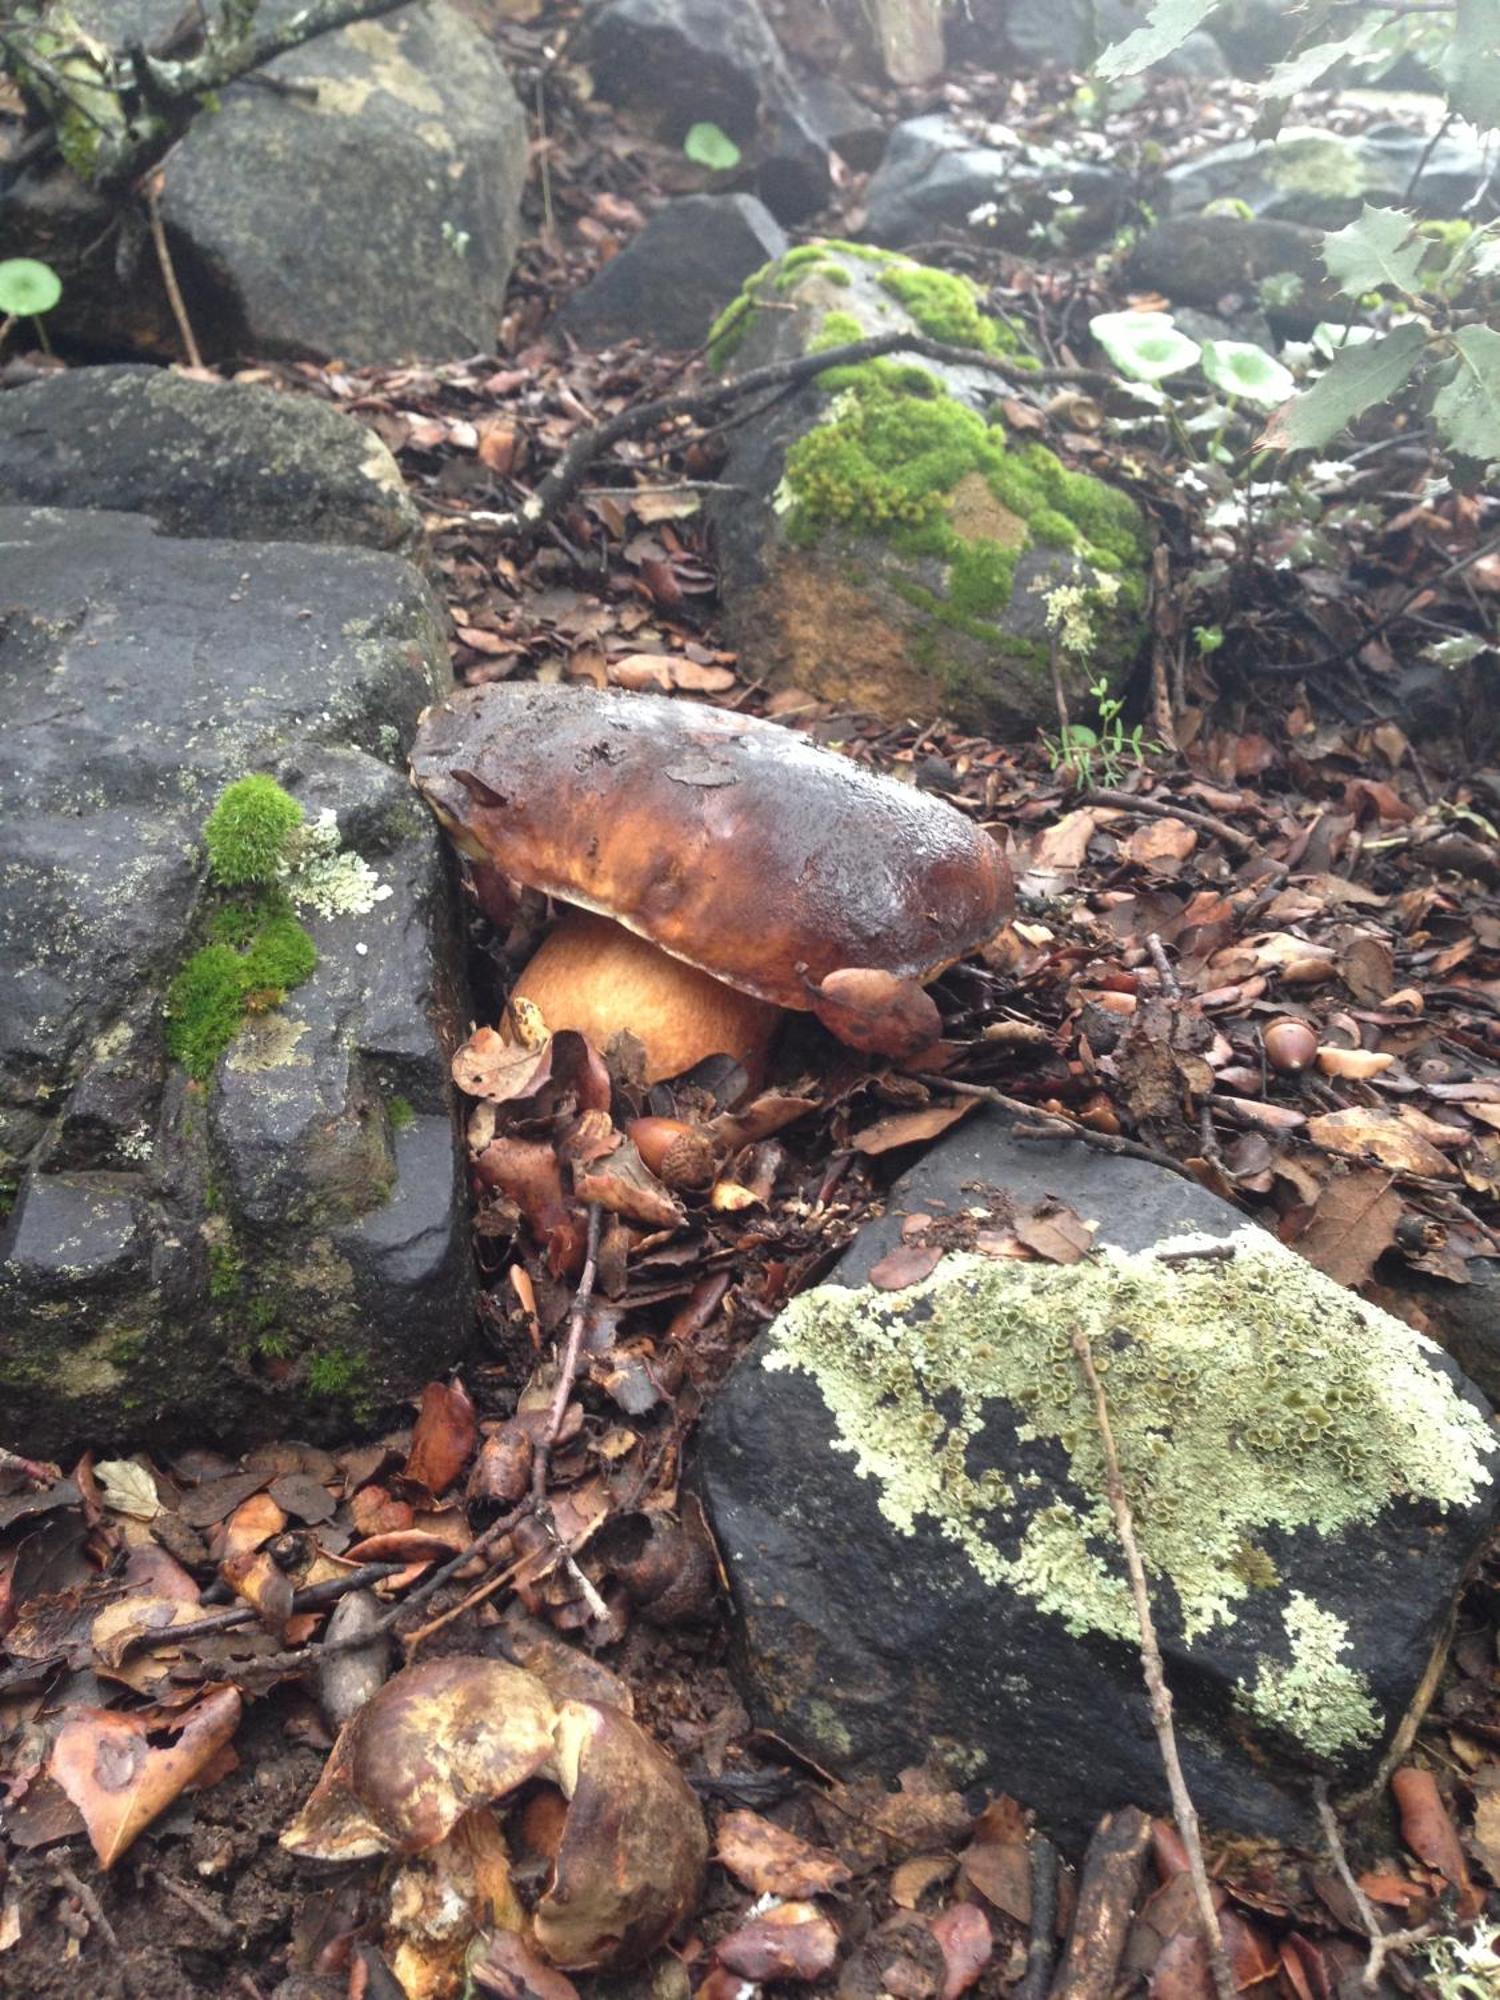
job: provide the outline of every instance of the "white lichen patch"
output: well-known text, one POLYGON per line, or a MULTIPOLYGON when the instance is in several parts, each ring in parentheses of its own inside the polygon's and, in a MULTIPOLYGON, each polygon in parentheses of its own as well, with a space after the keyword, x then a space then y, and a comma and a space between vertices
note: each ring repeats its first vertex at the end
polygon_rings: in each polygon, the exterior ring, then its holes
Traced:
POLYGON ((336 814, 330 807, 297 829, 279 872, 289 895, 297 906, 312 909, 326 917, 368 914, 378 902, 392 896, 392 886, 380 883, 376 873, 360 855, 341 846, 336 814))
POLYGON ((1340 1657, 1351 1649, 1347 1623, 1302 1593, 1293 1593, 1283 1613, 1291 1656, 1287 1662, 1263 1660, 1253 1686, 1238 1685, 1242 1705, 1258 1719, 1282 1730, 1315 1752, 1332 1757, 1356 1744, 1379 1739, 1380 1717, 1359 1675, 1340 1657))
MULTIPOLYGON (((1469 1505, 1492 1480, 1496 1438, 1432 1360, 1438 1350, 1410 1327, 1345 1291, 1265 1233, 1247 1227, 1232 1238, 1233 1257, 1174 1262, 1108 1249, 1070 1268, 949 1253, 927 1279, 899 1293, 825 1285, 796 1298, 777 1322, 764 1366, 810 1373, 835 1420, 838 1446, 877 1487, 882 1514, 906 1534, 924 1516, 961 1549, 984 1580, 1019 1592, 1080 1633, 1095 1631, 1134 1641, 1136 1630, 1107 1499, 1099 1434, 1071 1342, 1075 1328, 1088 1332, 1105 1387, 1137 1533, 1155 1592, 1175 1598, 1188 1641, 1232 1619, 1249 1592, 1277 1589, 1282 1579, 1256 1536, 1271 1528, 1338 1533, 1407 1494, 1445 1508, 1469 1505), (973 1446, 992 1419, 1015 1423, 1022 1445, 1048 1440, 1064 1449, 1068 1484, 1054 1500, 1027 1490, 1028 1463, 1014 1490, 996 1463, 1018 1455, 998 1440, 982 1455, 973 1446)), ((1306 1686, 1318 1647, 1339 1673, 1334 1637, 1300 1615, 1303 1680, 1295 1656, 1281 1695, 1306 1686)), ((1327 1712, 1361 1718, 1356 1691, 1335 1678, 1327 1712)))

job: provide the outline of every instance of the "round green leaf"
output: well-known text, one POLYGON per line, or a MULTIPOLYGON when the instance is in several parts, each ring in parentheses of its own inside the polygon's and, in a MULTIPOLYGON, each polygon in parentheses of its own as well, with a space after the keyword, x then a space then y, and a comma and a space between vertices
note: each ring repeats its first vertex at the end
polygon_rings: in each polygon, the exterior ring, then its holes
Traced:
POLYGON ((701 165, 717 171, 727 171, 739 165, 742 156, 740 148, 722 129, 712 122, 703 121, 691 125, 684 139, 683 150, 688 158, 701 165))
POLYGON ((1287 368, 1262 348, 1252 343, 1205 340, 1202 351, 1203 372, 1210 382, 1224 393, 1266 408, 1276 408, 1296 391, 1295 379, 1287 368))
POLYGON ((51 267, 43 262, 28 258, 0 259, 0 313, 9 316, 36 316, 50 311, 58 302, 62 293, 61 282, 51 267))
POLYGON ((1090 322, 1090 330, 1119 372, 1143 381, 1155 382, 1185 371, 1199 361, 1200 346, 1176 328, 1169 313, 1126 312, 1097 315, 1090 322))

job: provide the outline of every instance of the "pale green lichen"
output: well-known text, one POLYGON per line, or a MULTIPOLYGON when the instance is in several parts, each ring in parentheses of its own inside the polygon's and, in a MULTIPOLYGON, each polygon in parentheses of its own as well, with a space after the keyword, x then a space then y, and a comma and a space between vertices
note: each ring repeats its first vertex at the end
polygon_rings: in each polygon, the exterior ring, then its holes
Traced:
POLYGON ((1302 1593, 1292 1593, 1283 1613, 1290 1650, 1288 1663, 1266 1659, 1261 1664, 1253 1687, 1239 1686, 1240 1701, 1251 1714, 1324 1756, 1333 1757, 1359 1743, 1378 1740, 1382 1721, 1359 1675, 1340 1658, 1351 1647, 1347 1623, 1302 1593))
MULTIPOLYGON (((776 1324, 765 1366, 806 1371, 815 1379, 858 1474, 877 1485, 881 1512, 902 1533, 927 1517, 989 1583, 1018 1591, 1069 1627, 1134 1641, 1136 1629, 1108 1503, 1099 1433, 1070 1339, 1076 1328, 1088 1332, 1101 1372, 1149 1581, 1177 1609, 1187 1641, 1231 1620, 1248 1593, 1277 1587, 1276 1567, 1257 1543, 1266 1530, 1341 1532, 1407 1494, 1445 1508, 1469 1505, 1491 1480, 1495 1441, 1486 1422, 1429 1359, 1437 1350, 1410 1327, 1338 1287, 1265 1233, 1247 1228, 1233 1237, 1233 1257, 1177 1262, 1107 1250, 1070 1268, 949 1253, 926 1280, 899 1293, 824 1285, 795 1299, 776 1324), (1067 1453, 1067 1487, 1039 1507, 1026 1491, 1038 1461, 1025 1447, 1053 1442, 1067 1453), (982 1470, 971 1448, 989 1425, 1016 1424, 1018 1492, 994 1466, 1006 1452, 992 1445, 982 1470)), ((1318 1751, 1365 1728, 1364 1694, 1337 1658, 1341 1637, 1295 1608, 1286 1608, 1293 1660, 1250 1694, 1318 1751)))
POLYGON ((312 821, 297 829, 279 873, 286 891, 295 903, 329 918, 345 915, 365 915, 394 892, 389 884, 381 884, 373 869, 359 854, 341 847, 336 815, 332 809, 325 809, 312 821))

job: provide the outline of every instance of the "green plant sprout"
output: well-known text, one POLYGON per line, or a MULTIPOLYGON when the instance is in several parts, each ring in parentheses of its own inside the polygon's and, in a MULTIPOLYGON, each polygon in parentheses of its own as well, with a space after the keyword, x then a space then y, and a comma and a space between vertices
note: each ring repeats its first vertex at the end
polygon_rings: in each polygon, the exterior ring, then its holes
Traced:
POLYGON ((731 171, 741 163, 742 153, 737 143, 716 124, 709 121, 699 121, 690 126, 683 140, 683 152, 691 160, 714 171, 731 171))
POLYGON ((1 344, 20 317, 32 319, 43 352, 52 353, 42 317, 56 306, 62 295, 62 284, 55 271, 41 260, 22 257, 0 260, 0 328, 1 344))

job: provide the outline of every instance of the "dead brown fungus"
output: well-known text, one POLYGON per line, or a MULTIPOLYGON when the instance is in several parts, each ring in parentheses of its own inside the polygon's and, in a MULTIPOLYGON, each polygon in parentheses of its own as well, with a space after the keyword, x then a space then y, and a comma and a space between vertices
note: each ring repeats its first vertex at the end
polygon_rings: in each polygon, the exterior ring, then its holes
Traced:
POLYGON ((524 885, 613 922, 632 939, 566 917, 518 979, 516 993, 536 1002, 549 1029, 577 1028, 598 1045, 623 1028, 644 1042, 651 1079, 675 1075, 709 1053, 730 1053, 754 1072, 783 1007, 814 1012, 854 1046, 905 1057, 936 1035, 936 1014, 919 988, 994 934, 1009 917, 1014 892, 1000 845, 948 803, 867 770, 779 725, 693 702, 641 694, 542 684, 499 684, 461 690, 424 713, 411 757, 413 781, 461 851, 524 885), (854 1010, 840 991, 854 971, 867 977, 854 1010))

